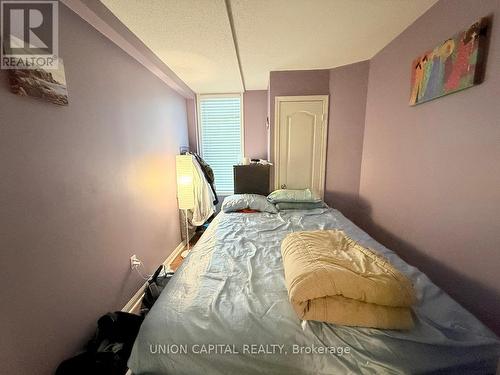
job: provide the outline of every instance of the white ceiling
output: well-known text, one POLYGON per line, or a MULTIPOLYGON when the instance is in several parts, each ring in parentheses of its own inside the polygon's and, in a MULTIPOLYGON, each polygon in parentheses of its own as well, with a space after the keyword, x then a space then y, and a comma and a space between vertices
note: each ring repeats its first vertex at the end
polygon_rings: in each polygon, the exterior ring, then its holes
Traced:
MULTIPOLYGON (((438 0, 229 0, 240 57, 243 76, 246 90, 267 89, 270 71, 281 70, 330 68, 368 59, 372 57, 436 2, 438 0)), ((223 93, 244 91, 238 63, 237 54, 225 1, 220 0, 100 0, 196 93, 223 93)))
POLYGON ((100 0, 172 70, 194 91, 198 93, 221 92, 239 92, 243 91, 230 25, 224 0, 100 0))

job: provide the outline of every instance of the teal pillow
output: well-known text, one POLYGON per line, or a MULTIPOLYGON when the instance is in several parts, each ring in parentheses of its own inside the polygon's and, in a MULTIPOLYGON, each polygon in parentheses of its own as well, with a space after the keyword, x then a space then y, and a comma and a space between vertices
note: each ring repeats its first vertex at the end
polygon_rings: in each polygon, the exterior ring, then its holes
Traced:
POLYGON ((309 189, 296 190, 290 189, 281 189, 275 191, 268 195, 267 199, 272 203, 293 202, 321 202, 321 198, 316 194, 309 189))
POLYGON ((278 203, 277 202, 276 207, 279 211, 286 210, 309 210, 319 208, 327 208, 328 206, 322 201, 318 202, 284 202, 278 203))
POLYGON ((260 195, 256 194, 236 194, 226 197, 224 200, 222 207, 223 212, 229 213, 230 212, 236 212, 245 209, 250 209, 262 212, 276 213, 278 212, 275 206, 267 200, 265 196, 260 195))

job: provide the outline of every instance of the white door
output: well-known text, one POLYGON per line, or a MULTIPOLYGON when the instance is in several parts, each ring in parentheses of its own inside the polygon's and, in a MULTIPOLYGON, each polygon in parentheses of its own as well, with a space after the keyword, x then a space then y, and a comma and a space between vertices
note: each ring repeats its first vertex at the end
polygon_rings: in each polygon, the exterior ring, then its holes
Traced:
POLYGON ((275 129, 274 133, 275 141, 275 188, 302 189, 309 188, 323 197, 325 176, 327 127, 328 111, 328 96, 302 96, 298 97, 275 97, 275 129))

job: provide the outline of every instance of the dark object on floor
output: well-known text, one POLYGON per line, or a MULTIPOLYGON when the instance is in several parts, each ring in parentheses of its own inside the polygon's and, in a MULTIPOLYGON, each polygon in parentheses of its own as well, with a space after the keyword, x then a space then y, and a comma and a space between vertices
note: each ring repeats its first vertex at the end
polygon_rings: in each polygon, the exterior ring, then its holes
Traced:
POLYGON ((174 274, 174 272, 167 272, 165 265, 161 265, 149 280, 142 300, 141 307, 141 315, 144 316, 148 313, 166 285, 174 274))
POLYGON ((99 319, 97 323, 98 327, 94 337, 87 345, 86 351, 74 357, 64 361, 60 364, 56 371, 55 375, 86 375, 90 374, 101 375, 124 375, 127 370, 127 362, 131 352, 133 344, 143 320, 143 316, 121 312, 107 313, 99 319))

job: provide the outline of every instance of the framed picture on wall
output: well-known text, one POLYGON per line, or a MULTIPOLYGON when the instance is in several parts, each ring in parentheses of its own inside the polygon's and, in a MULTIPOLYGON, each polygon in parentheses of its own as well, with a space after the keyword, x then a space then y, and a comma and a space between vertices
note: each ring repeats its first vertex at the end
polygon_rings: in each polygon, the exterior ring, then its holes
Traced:
POLYGON ((26 69, 28 70, 14 69, 9 71, 9 79, 11 91, 17 95, 26 96, 30 96, 43 99, 58 105, 68 105, 68 93, 63 60, 59 58, 58 69, 26 69))
POLYGON ((411 82, 410 105, 415 105, 474 86, 483 82, 487 45, 488 18, 482 18, 467 28, 441 43, 432 50, 425 53, 413 60, 412 65, 411 82))

